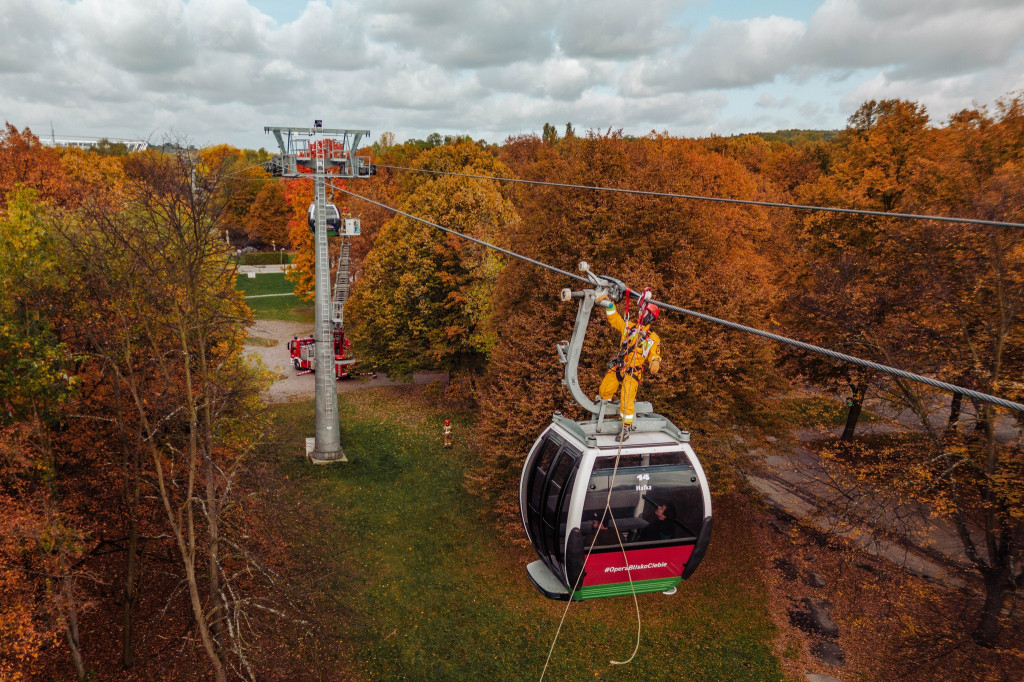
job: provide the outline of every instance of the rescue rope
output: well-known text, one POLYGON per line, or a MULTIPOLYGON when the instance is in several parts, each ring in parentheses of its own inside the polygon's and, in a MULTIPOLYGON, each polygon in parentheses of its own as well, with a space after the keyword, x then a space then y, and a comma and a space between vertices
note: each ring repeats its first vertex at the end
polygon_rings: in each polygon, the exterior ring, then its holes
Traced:
MULTIPOLYGON (((622 542, 622 537, 618 530, 617 523, 613 514, 612 519, 621 552, 624 560, 636 611, 637 623, 637 635, 635 647, 629 658, 624 661, 610 660, 611 665, 624 665, 630 663, 635 657, 640 647, 642 624, 638 601, 632 576, 629 560, 622 542)), ((648 302, 652 295, 651 288, 645 288, 639 299, 636 325, 633 333, 637 341, 633 348, 634 354, 640 342, 641 325, 648 302)), ((620 416, 622 427, 620 431, 618 448, 616 458, 616 471, 621 452, 622 444, 631 428, 625 422, 624 417, 620 416)), ((626 314, 624 320, 624 330, 629 331, 629 293, 627 289, 626 302, 626 314)), ((626 374, 624 373, 619 386, 620 407, 622 402, 626 374)), ((614 484, 614 470, 613 472, 607 505, 610 504, 610 492, 614 484)), ((634 378, 637 382, 637 394, 639 393, 640 379, 634 378)), ((628 333, 627 338, 624 342, 628 344, 628 333)), ((626 356, 630 355, 627 348, 626 356)))
MULTIPOLYGON (((635 647, 629 658, 624 661, 609 660, 611 665, 626 665, 634 659, 639 649, 641 638, 641 616, 634 583, 632 579, 630 563, 623 544, 621 534, 618 530, 616 519, 612 513, 612 522, 625 564, 636 611, 637 623, 637 634, 635 647)), ((608 499, 606 503, 606 509, 610 512, 610 498, 614 483, 615 474, 617 470, 623 442, 629 429, 622 419, 622 428, 620 432, 615 468, 610 482, 608 499)), ((621 400, 621 384, 620 386, 620 402, 621 400)), ((595 542, 597 536, 595 531, 595 542)))
MULTIPOLYGON (((597 541, 600 530, 604 526, 604 521, 610 512, 610 499, 614 486, 621 455, 622 438, 625 428, 620 433, 620 438, 605 503, 600 520, 595 528, 593 539, 584 558, 584 567, 591 555, 597 541)), ((550 660, 569 610, 574 600, 573 599, 584 573, 582 566, 573 586, 570 591, 569 599, 565 608, 549 649, 548 655, 539 681, 542 682, 549 666, 550 660)), ((627 660, 622 662, 611 660, 611 665, 620 665, 627 664, 633 660, 639 648, 640 638, 640 612, 628 562, 613 513, 611 517, 620 548, 624 557, 636 608, 638 626, 637 637, 637 643, 632 655, 627 660)))

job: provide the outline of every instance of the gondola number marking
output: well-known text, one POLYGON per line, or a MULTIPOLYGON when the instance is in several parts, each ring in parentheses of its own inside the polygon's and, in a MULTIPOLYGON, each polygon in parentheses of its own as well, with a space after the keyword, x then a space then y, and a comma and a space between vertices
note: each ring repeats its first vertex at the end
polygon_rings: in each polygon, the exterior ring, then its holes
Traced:
POLYGON ((645 482, 650 480, 650 474, 644 473, 642 474, 638 474, 636 477, 639 482, 641 483, 635 486, 636 491, 644 492, 645 491, 649 491, 652 489, 650 485, 645 484, 645 482))

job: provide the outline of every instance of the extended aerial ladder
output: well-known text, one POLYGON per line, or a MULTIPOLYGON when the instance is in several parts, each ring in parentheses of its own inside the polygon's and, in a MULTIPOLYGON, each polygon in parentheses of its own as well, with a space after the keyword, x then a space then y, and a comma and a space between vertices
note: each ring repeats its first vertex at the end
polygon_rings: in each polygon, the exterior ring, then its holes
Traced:
POLYGON ((348 300, 350 292, 350 239, 346 232, 341 238, 340 250, 332 299, 332 322, 336 328, 343 328, 344 316, 344 304, 348 300))

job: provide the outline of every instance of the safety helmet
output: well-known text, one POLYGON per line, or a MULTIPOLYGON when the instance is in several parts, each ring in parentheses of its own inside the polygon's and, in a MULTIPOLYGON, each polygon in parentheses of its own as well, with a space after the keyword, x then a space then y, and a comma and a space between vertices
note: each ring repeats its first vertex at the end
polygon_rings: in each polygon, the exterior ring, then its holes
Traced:
POLYGON ((446 419, 444 423, 446 426, 449 425, 449 420, 446 419))
POLYGON ((658 306, 652 303, 648 303, 646 309, 642 323, 645 324, 649 324, 658 318, 660 313, 658 306))

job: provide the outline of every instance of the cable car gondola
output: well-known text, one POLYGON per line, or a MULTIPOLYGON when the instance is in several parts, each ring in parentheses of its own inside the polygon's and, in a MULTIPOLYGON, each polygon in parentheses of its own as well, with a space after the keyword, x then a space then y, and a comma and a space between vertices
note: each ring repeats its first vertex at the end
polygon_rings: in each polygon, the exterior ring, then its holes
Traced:
POLYGON ((653 592, 673 593, 679 582, 693 574, 706 552, 712 531, 711 498, 705 473, 689 442, 689 434, 654 412, 650 403, 637 402, 634 429, 622 444, 614 439, 621 430, 617 403, 589 400, 579 387, 577 375, 578 359, 596 295, 605 293, 616 301, 626 289, 619 281, 591 274, 585 262, 579 266, 596 288, 575 292, 563 289, 562 300, 580 300, 571 340, 558 345, 559 359, 565 366, 565 382, 576 401, 593 416, 587 421, 575 422, 557 413, 527 455, 520 482, 520 506, 523 525, 540 558, 527 566, 527 574, 540 592, 551 599, 576 600, 653 592))
MULTIPOLYGON (((335 204, 329 202, 325 204, 325 215, 327 227, 327 236, 332 237, 338 236, 341 230, 342 224, 340 213, 335 204)), ((316 210, 315 203, 311 203, 308 210, 308 224, 311 232, 315 234, 316 220, 316 210)))

